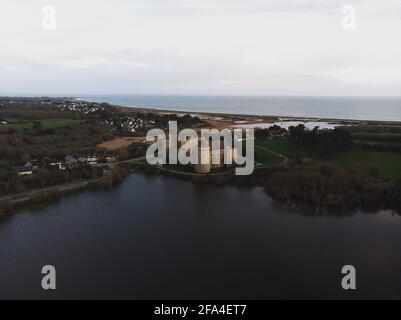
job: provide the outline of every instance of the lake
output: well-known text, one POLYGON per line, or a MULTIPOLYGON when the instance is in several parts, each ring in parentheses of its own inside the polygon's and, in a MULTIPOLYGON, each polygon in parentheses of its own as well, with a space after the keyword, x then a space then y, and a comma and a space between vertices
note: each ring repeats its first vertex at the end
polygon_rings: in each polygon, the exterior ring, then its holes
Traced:
POLYGON ((401 97, 288 97, 272 96, 268 97, 258 96, 176 96, 150 95, 125 95, 91 96, 81 96, 82 99, 97 102, 107 102, 119 105, 133 107, 148 107, 160 109, 186 111, 195 113, 200 112, 277 116, 286 117, 304 117, 338 119, 367 120, 394 121, 401 121, 401 97))
POLYGON ((261 188, 239 188, 232 186, 198 185, 166 177, 132 174, 121 184, 113 189, 72 195, 43 207, 0 218, 0 298, 134 298, 139 299, 242 298, 401 298, 401 217, 387 212, 372 214, 358 212, 346 215, 312 216, 277 206, 261 188), (41 291, 41 267, 48 264, 57 268, 57 290, 50 292, 41 291), (348 264, 355 265, 357 272, 357 291, 343 291, 341 287, 341 267, 348 264))

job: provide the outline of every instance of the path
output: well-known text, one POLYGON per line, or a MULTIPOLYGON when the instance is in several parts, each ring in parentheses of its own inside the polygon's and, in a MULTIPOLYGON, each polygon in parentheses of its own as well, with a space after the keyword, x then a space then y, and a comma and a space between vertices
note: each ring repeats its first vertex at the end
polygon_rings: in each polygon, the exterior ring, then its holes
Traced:
MULTIPOLYGON (((285 155, 273 151, 264 147, 258 146, 254 146, 257 148, 261 150, 269 152, 283 159, 283 162, 276 165, 271 166, 267 166, 268 167, 273 167, 279 165, 287 164, 289 160, 288 161, 288 157, 284 156, 285 155)), ((265 166, 263 166, 263 167, 267 167, 265 166)))
POLYGON ((26 201, 30 200, 35 193, 39 193, 40 194, 49 192, 54 191, 62 193, 83 187, 87 186, 91 181, 92 180, 88 181, 83 181, 67 183, 59 185, 43 188, 37 189, 33 189, 29 191, 10 195, 8 196, 0 197, 0 200, 11 199, 12 203, 17 203, 26 201))

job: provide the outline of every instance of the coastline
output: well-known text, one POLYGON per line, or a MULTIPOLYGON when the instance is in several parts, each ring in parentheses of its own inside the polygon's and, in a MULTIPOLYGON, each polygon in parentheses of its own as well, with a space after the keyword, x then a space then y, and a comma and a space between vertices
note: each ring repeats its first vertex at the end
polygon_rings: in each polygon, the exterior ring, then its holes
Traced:
MULTIPOLYGON (((211 117, 216 118, 222 117, 221 118, 229 120, 244 120, 250 123, 257 123, 261 122, 272 123, 278 121, 294 121, 307 122, 311 121, 335 123, 346 125, 368 124, 375 125, 401 125, 401 121, 377 120, 363 119, 359 119, 324 117, 306 117, 282 115, 270 115, 266 114, 262 115, 258 115, 243 113, 208 112, 204 111, 197 112, 189 110, 185 110, 171 109, 140 106, 130 106, 118 104, 109 104, 112 106, 124 112, 152 112, 158 114, 171 114, 184 115, 189 114, 209 118, 211 117)), ((92 102, 103 103, 100 101, 86 100, 83 98, 72 98, 82 102, 92 102)))
MULTIPOLYGON (((139 112, 152 112, 162 114, 175 114, 182 115, 189 114, 213 117, 236 118, 261 119, 266 122, 273 121, 280 119, 287 119, 290 121, 310 121, 333 122, 340 122, 346 124, 368 124, 379 125, 384 124, 397 125, 401 125, 401 120, 392 120, 370 119, 365 118, 359 119, 343 117, 306 116, 289 115, 285 113, 279 114, 257 113, 235 112, 207 111, 194 111, 194 110, 177 107, 165 108, 167 107, 158 107, 142 105, 137 105, 125 103, 117 103, 109 102, 107 97, 103 97, 103 99, 92 99, 76 97, 75 99, 79 101, 102 103, 107 103, 121 110, 129 110, 139 112)), ((363 97, 339 97, 339 99, 353 99, 351 98, 359 99, 363 97)), ((387 97, 390 98, 397 99, 401 97, 387 97)), ((384 97, 379 97, 376 99, 384 99, 384 97)), ((296 97, 283 97, 286 98, 298 98, 296 97)), ((299 97, 302 98, 313 98, 311 97, 299 97)), ((323 97, 326 98, 337 98, 335 97, 323 97)), ((281 98, 272 96, 271 98, 281 98)))
POLYGON ((38 205, 45 205, 59 199, 69 195, 84 191, 108 188, 112 187, 123 181, 127 175, 126 171, 122 176, 117 178, 113 173, 101 177, 96 179, 73 182, 56 185, 40 189, 34 189, 22 194, 17 194, 0 197, 0 217, 14 214, 22 210, 33 208, 38 205))
POLYGON ((305 117, 283 116, 281 117, 268 115, 258 116, 247 114, 219 113, 207 112, 195 112, 175 110, 149 108, 141 107, 132 107, 117 105, 111 105, 123 112, 133 112, 144 113, 151 112, 160 115, 170 115, 175 114, 179 116, 183 116, 189 114, 192 116, 196 116, 218 130, 234 128, 259 128, 263 129, 276 124, 282 127, 287 123, 295 122, 295 126, 301 123, 307 126, 307 128, 309 123, 312 130, 315 125, 322 128, 333 129, 336 127, 347 126, 359 126, 363 125, 374 126, 383 126, 397 127, 401 126, 401 121, 366 120, 359 120, 335 118, 321 118, 305 117))
MULTIPOLYGON (((245 114, 219 113, 203 112, 189 112, 193 116, 197 116, 204 120, 207 126, 219 129, 226 128, 231 128, 239 125, 262 124, 272 124, 278 121, 287 122, 309 122, 307 121, 334 123, 345 126, 360 125, 389 126, 401 126, 401 122, 392 121, 352 120, 343 119, 292 117, 291 116, 279 117, 266 115, 260 116, 245 114)), ((246 184, 252 184, 258 177, 247 179, 235 179, 229 174, 208 175, 180 174, 166 168, 150 168, 145 164, 135 163, 127 164, 122 163, 117 167, 143 173, 148 173, 166 175, 172 175, 179 178, 186 178, 195 182, 201 182, 213 184, 233 184, 237 185, 246 184)), ((58 189, 64 187, 60 185, 47 188, 41 192, 34 192, 39 190, 32 190, 28 193, 35 193, 35 196, 30 196, 25 199, 14 200, 15 195, 11 195, 0 199, 0 207, 10 207, 10 209, 0 211, 13 211, 16 209, 29 207, 32 204, 42 203, 52 199, 59 198, 65 194, 86 189, 95 181, 84 181, 78 186, 70 189, 60 190, 58 189), (8 197, 11 201, 7 201, 8 197)), ((112 104, 111 106, 123 113, 125 112, 154 113, 161 115, 174 114, 181 116, 187 115, 188 112, 162 109, 130 107, 112 104)), ((80 98, 67 98, 71 100, 75 99, 83 102, 90 102, 80 98)), ((272 153, 272 150, 265 150, 272 153)), ((289 162, 287 157, 286 165, 289 162)), ((272 168, 262 168, 266 170, 272 168)), ((286 158, 283 154, 279 155, 286 158)), ((201 126, 196 129, 201 129, 201 126)))

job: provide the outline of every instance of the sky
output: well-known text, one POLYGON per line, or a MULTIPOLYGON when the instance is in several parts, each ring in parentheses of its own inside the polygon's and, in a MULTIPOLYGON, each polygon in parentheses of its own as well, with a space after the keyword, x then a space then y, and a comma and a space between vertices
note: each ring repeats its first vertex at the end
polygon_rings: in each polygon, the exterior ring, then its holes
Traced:
POLYGON ((0 0, 0 95, 32 94, 37 95, 179 94, 186 95, 290 95, 325 96, 401 96, 401 0, 154 0, 0 0), (343 12, 344 5, 355 7, 355 28, 350 28, 349 11, 343 12))

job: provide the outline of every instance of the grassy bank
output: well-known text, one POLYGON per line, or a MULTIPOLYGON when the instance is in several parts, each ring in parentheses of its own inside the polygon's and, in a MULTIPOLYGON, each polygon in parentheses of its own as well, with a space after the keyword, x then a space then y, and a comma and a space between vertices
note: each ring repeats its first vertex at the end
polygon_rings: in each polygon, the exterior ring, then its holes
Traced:
POLYGON ((100 178, 92 180, 79 182, 74 184, 66 184, 38 190, 33 190, 22 197, 5 196, 0 198, 0 215, 12 213, 18 210, 25 209, 37 205, 50 202, 58 199, 66 195, 71 194, 85 190, 94 190, 98 189, 109 188, 121 182, 128 173, 128 170, 122 166, 114 167, 112 171, 105 174, 100 178))
POLYGON ((260 147, 268 149, 279 154, 281 154, 287 157, 291 157, 304 154, 305 153, 303 147, 288 140, 282 139, 276 139, 268 140, 263 139, 259 139, 255 140, 255 147, 260 147))
MULTIPOLYGON (((355 149, 344 154, 339 155, 330 160, 316 159, 311 162, 308 166, 315 167, 324 164, 332 164, 345 169, 362 168, 367 168, 371 167, 376 168, 379 174, 386 179, 396 179, 401 178, 401 154, 393 152, 371 151, 355 149)), ((296 144, 288 140, 281 139, 267 140, 255 140, 255 160, 265 164, 274 165, 279 159, 273 155, 256 148, 258 147, 262 147, 291 158, 298 156, 299 157, 312 157, 300 144, 296 144)))

